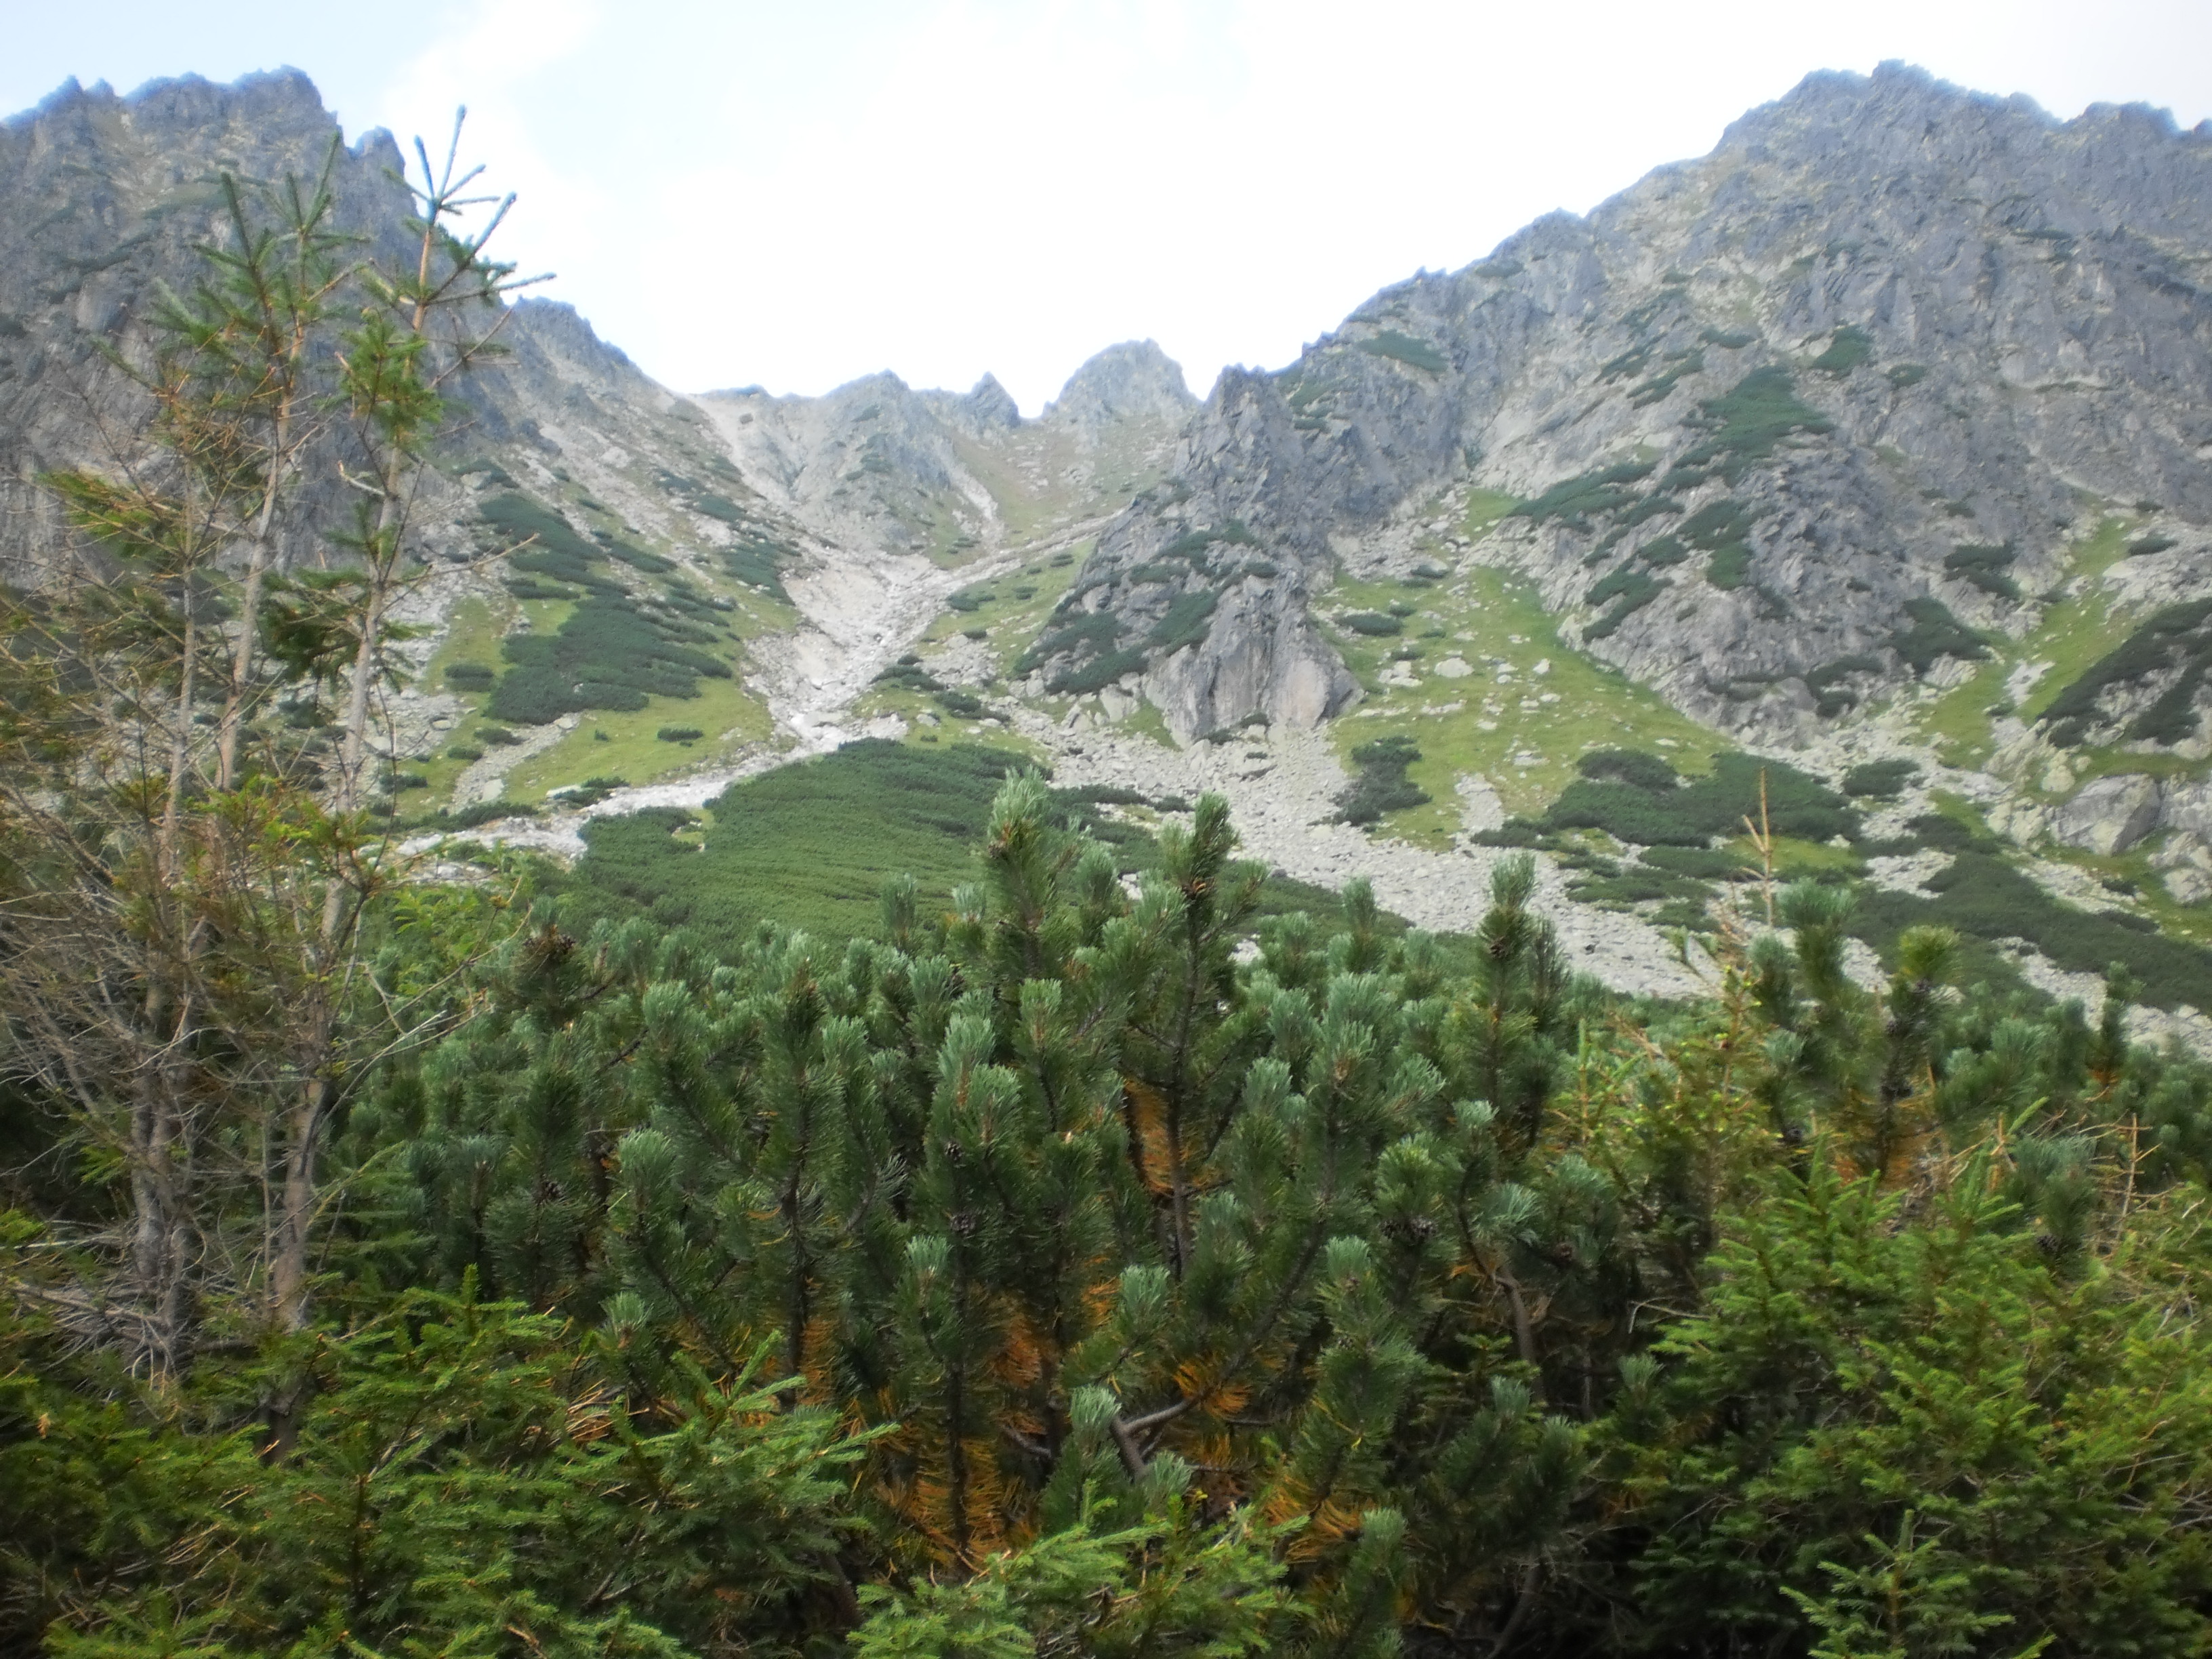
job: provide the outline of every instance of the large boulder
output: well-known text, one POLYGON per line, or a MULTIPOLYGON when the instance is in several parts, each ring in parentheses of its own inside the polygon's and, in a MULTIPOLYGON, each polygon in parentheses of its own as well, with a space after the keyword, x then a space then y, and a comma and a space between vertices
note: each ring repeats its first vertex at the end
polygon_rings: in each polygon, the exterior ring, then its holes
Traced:
POLYGON ((2117 854, 2142 840, 2159 824, 2161 798, 2159 780, 2148 775, 2122 774, 2096 778, 2049 816, 2051 833, 2059 842, 2103 855, 2117 854))

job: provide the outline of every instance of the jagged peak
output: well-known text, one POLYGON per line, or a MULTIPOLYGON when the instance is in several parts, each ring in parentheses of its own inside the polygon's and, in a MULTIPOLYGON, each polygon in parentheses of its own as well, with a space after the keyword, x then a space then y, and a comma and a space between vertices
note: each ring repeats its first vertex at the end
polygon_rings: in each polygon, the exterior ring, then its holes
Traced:
POLYGON ((1020 423, 1019 406, 992 374, 986 373, 960 402, 963 412, 979 425, 1012 428, 1020 423))
POLYGON ((1181 367, 1152 339, 1121 342, 1095 353, 1068 379, 1058 398, 1046 406, 1042 418, 1066 424, 1090 425, 1113 419, 1155 415, 1180 420, 1198 405, 1199 400, 1190 393, 1181 367))
POLYGON ((568 301, 526 295, 514 303, 509 327, 562 347, 602 356, 626 368, 635 367, 625 353, 598 335, 592 325, 568 301))

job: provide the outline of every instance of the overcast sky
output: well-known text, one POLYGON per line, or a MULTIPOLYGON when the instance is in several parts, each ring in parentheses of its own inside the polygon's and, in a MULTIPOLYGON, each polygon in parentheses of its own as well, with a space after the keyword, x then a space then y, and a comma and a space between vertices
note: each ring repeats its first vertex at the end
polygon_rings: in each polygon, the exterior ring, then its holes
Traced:
POLYGON ((1486 0, 425 0, 406 9, 303 5, 296 0, 1 0, 0 109, 27 108, 70 76, 124 89, 187 70, 221 79, 289 63, 311 74, 351 137, 374 126, 441 134, 465 100, 474 154, 522 198, 505 246, 656 377, 684 391, 747 384, 810 393, 886 367, 916 385, 965 388, 988 369, 1033 413, 1091 351, 1122 338, 1158 338, 1201 395, 1225 362, 1279 367, 1376 289, 1421 269, 1456 268, 1547 210, 1584 211, 1661 163, 1709 150, 1729 120, 1820 68, 1864 70, 1895 57, 1978 90, 2026 94, 2063 118, 2095 101, 2150 102, 2189 126, 2212 116, 2212 0, 1698 3, 1499 3, 1486 0))

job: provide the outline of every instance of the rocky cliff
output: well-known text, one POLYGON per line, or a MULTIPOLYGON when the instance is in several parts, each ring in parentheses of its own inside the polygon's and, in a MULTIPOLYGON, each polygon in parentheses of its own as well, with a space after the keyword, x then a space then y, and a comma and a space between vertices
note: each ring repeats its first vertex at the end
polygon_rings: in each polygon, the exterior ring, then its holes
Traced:
POLYGON ((2176 567, 2178 597, 2202 580, 2212 482, 2212 130, 2182 132, 2148 109, 2100 107, 2061 124, 2025 102, 1972 95, 1893 65, 1869 78, 1824 73, 1732 126, 1711 156, 1661 170, 1584 218, 1547 217, 1460 272, 1418 277, 1377 295, 1281 373, 1225 374, 1178 449, 1173 476, 1103 534, 1047 660, 1047 679, 1078 686, 1109 671, 1134 675, 1182 735, 1224 726, 1252 712, 1304 722, 1339 711, 1354 693, 1310 618, 1315 599, 1340 568, 1411 559, 1408 532, 1444 508, 1431 549, 1526 570, 1589 647, 1699 719, 1767 739, 1814 732, 1880 696, 1984 653, 1978 635, 2027 635, 2073 571, 2069 550, 2109 511, 2129 512, 2176 567))

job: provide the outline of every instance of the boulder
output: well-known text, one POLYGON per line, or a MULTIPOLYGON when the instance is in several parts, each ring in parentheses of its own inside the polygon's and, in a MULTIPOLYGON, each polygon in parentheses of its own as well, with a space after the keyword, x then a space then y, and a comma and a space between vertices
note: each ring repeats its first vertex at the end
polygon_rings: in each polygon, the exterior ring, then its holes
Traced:
POLYGON ((2050 815, 2050 831, 2059 842, 2103 855, 2119 853, 2139 842, 2159 824, 2161 795, 2158 779, 2145 774, 2118 774, 2095 779, 2050 815))

